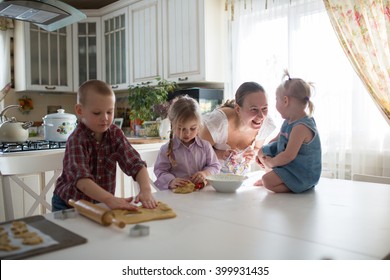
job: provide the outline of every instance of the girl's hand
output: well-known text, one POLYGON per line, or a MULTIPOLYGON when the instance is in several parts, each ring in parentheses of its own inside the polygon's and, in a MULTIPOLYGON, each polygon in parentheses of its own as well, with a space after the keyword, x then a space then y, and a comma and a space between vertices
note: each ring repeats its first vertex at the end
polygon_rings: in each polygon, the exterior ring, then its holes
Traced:
POLYGON ((268 156, 262 156, 264 157, 260 158, 261 163, 264 165, 265 169, 271 169, 275 166, 272 163, 272 157, 268 156))
POLYGON ((264 156, 264 154, 261 147, 258 151, 257 156, 259 158, 265 157, 264 156))
POLYGON ((174 189, 178 187, 182 186, 192 181, 190 181, 190 180, 182 178, 177 178, 173 179, 169 184, 169 187, 170 189, 174 189))
POLYGON ((191 181, 195 184, 202 183, 206 180, 206 176, 209 175, 204 171, 200 171, 192 175, 190 179, 191 179, 191 181))
POLYGON ((111 209, 120 209, 133 211, 136 210, 137 212, 138 208, 136 205, 130 203, 133 201, 133 197, 125 198, 120 198, 112 196, 104 201, 105 204, 111 209))
POLYGON ((151 192, 146 191, 144 192, 141 191, 137 196, 135 200, 135 203, 137 203, 141 202, 144 208, 153 209, 157 207, 157 202, 154 198, 151 192))
POLYGON ((265 169, 265 168, 264 164, 263 164, 258 156, 256 156, 255 160, 258 165, 263 169, 265 169))

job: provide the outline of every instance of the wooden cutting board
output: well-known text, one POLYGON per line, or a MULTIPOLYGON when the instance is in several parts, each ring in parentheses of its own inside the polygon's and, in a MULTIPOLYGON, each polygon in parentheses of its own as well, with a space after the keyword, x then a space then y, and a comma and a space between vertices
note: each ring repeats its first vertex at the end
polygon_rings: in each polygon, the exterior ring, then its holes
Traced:
POLYGON ((118 209, 112 210, 117 220, 122 221, 127 224, 133 224, 150 221, 155 220, 173 218, 177 216, 172 209, 166 204, 158 201, 158 207, 154 209, 148 209, 141 206, 137 209, 140 211, 131 211, 118 209))

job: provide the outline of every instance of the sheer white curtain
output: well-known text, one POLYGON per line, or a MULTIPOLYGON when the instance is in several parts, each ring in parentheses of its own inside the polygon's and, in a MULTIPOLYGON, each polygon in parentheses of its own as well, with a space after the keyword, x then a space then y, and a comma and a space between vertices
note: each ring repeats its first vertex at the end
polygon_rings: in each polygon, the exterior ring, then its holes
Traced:
POLYGON ((268 93, 271 114, 280 125, 281 119, 275 108, 275 90, 281 81, 283 69, 288 69, 292 77, 299 77, 315 83, 315 93, 313 99, 315 106, 314 114, 321 136, 323 152, 324 176, 349 179, 353 173, 390 177, 390 128, 374 104, 359 78, 355 73, 344 53, 331 26, 327 13, 321 0, 291 1, 271 1, 244 1, 253 2, 244 8, 243 1, 235 1, 234 20, 229 22, 231 59, 231 84, 227 84, 227 93, 232 99, 235 90, 242 82, 252 80, 261 83, 268 93))

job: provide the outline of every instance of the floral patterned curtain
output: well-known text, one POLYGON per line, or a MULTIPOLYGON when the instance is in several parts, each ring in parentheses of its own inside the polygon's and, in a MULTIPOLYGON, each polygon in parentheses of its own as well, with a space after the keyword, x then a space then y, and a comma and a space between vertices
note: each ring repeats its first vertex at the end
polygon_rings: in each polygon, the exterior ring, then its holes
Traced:
POLYGON ((389 45, 390 35, 390 0, 346 0, 342 1, 336 0, 323 0, 329 16, 332 25, 343 48, 358 75, 362 80, 371 96, 390 125, 390 49, 389 45))

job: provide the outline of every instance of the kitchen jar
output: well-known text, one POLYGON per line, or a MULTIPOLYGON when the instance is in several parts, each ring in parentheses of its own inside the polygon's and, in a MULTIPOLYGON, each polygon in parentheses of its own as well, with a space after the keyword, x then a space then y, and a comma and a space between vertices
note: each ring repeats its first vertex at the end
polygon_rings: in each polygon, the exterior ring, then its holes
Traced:
POLYGON ((63 142, 67 141, 68 137, 74 130, 77 124, 77 118, 74 114, 65 113, 64 109, 57 110, 58 113, 49 114, 44 117, 42 126, 44 126, 44 137, 46 141, 50 141, 63 142))

